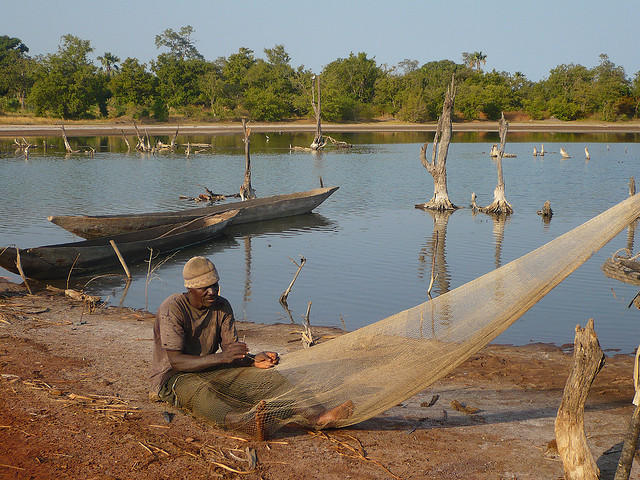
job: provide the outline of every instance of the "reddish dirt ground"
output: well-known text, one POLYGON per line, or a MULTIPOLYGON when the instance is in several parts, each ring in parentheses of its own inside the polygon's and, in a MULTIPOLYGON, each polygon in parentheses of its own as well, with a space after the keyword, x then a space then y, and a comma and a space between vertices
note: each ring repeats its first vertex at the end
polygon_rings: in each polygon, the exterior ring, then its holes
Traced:
MULTIPOLYGON (((45 291, 30 296, 22 286, 0 282, 0 479, 188 479, 232 478, 255 479, 562 479, 563 465, 550 443, 554 437, 554 420, 572 360, 571 346, 532 345, 521 347, 491 345, 474 355, 447 377, 380 416, 346 429, 311 432, 294 428, 282 430, 265 443, 243 435, 219 430, 170 406, 148 400, 147 380, 152 348, 152 314, 115 307, 101 307, 90 313, 81 302, 45 291), (479 409, 474 413, 464 413, 455 403, 479 409), (255 467, 247 459, 255 454, 255 467), (439 399, 427 407, 436 394, 439 399)), ((590 391, 585 412, 585 431, 603 478, 613 478, 625 433, 633 410, 632 357, 628 355, 609 356, 590 391)), ((239 323, 240 332, 254 351, 268 348, 283 352, 301 346, 292 340, 293 325, 259 325, 239 323)), ((634 465, 630 478, 640 478, 640 468, 634 465)))

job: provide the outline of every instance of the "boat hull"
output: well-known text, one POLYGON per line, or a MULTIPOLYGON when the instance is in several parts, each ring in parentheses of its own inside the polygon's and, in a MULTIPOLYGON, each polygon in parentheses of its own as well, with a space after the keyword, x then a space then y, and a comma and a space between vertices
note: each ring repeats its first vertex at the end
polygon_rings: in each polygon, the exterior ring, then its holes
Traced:
POLYGON ((192 220, 204 215, 218 214, 231 210, 238 210, 238 215, 234 221, 235 225, 281 218, 309 213, 339 188, 337 187, 327 187, 308 191, 249 200, 172 212, 160 212, 137 214, 89 216, 49 216, 48 220, 81 237, 88 239, 120 234, 146 228, 192 220))
POLYGON ((178 224, 164 225, 123 234, 76 242, 23 249, 9 248, 0 251, 0 266, 14 273, 19 274, 17 266, 17 255, 19 251, 21 267, 26 277, 39 280, 44 280, 74 276, 81 276, 118 267, 120 261, 110 241, 113 240, 127 265, 138 263, 149 258, 151 248, 154 256, 163 255, 208 241, 222 234, 224 229, 234 220, 238 212, 234 210, 213 216, 202 217, 178 224))

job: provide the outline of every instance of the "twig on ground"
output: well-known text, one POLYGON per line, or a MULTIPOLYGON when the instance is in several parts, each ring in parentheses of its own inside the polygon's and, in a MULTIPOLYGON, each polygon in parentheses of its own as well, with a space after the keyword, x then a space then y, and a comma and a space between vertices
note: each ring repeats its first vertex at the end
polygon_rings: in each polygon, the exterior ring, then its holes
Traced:
POLYGON ((342 456, 362 460, 373 463, 381 468, 395 479, 400 480, 402 478, 396 475, 378 461, 367 456, 365 449, 359 439, 351 435, 347 437, 356 443, 356 447, 353 446, 337 438, 323 432, 309 431, 310 434, 319 438, 327 440, 337 445, 335 449, 336 453, 342 456), (351 452, 351 454, 339 450, 342 449, 351 452))

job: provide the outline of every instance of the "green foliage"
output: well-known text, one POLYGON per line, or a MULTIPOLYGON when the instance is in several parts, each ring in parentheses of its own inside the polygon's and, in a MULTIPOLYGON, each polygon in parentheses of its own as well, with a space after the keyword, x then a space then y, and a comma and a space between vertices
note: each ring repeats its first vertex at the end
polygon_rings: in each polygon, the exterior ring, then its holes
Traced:
POLYGON ((0 111, 9 112, 17 112, 20 108, 20 103, 18 99, 14 97, 0 97, 0 111))
POLYGON ((383 74, 382 70, 378 67, 374 59, 368 59, 366 53, 361 52, 357 55, 351 53, 347 59, 338 59, 325 67, 321 76, 323 80, 322 106, 323 114, 327 113, 326 118, 330 121, 346 120, 351 121, 358 121, 371 117, 372 111, 369 106, 374 99, 376 82, 383 74))
POLYGON ((13 111, 15 103, 13 100, 17 101, 20 108, 24 108, 26 97, 34 82, 35 63, 27 54, 29 50, 27 46, 22 43, 20 39, 4 35, 0 37, 0 97, 5 96, 12 97, 6 99, 1 106, 2 110, 13 111))
POLYGON ((454 75, 459 80, 464 78, 463 67, 448 60, 425 63, 420 69, 411 71, 402 77, 402 86, 398 96, 400 108, 398 114, 398 119, 413 122, 420 122, 435 121, 441 113, 447 86, 451 84, 451 79, 454 75))
POLYGON ((36 79, 28 99, 33 105, 38 115, 48 114, 65 119, 84 118, 93 116, 93 111, 97 107, 102 115, 106 115, 106 104, 110 94, 107 88, 108 78, 103 75, 97 75, 97 69, 87 57, 93 51, 89 41, 82 40, 72 35, 64 35, 57 53, 48 55, 42 60, 36 73, 36 79))
MULTIPOLYGON (((124 61, 108 51, 97 58, 102 68, 97 68, 88 57, 93 50, 89 42, 70 35, 64 35, 56 53, 31 59, 27 54, 29 49, 17 38, 0 35, 0 109, 7 111, 29 108, 37 114, 63 118, 84 118, 99 115, 106 116, 108 104, 111 115, 167 119, 170 112, 210 120, 248 118, 261 122, 313 117, 311 85, 315 85, 313 73, 302 66, 293 69, 290 56, 282 44, 264 49, 264 58, 256 58, 252 50, 242 46, 237 52, 213 61, 206 61, 196 48, 191 25, 176 32, 169 28, 156 37, 156 47, 168 49, 147 66, 132 57, 124 61)), ((532 83, 520 72, 483 71, 487 56, 479 52, 463 52, 461 64, 449 60, 431 61, 420 66, 417 60, 406 59, 391 68, 378 64, 364 52, 337 59, 325 66, 321 73, 322 120, 331 122, 362 121, 381 117, 410 122, 435 122, 441 113, 445 92, 453 77, 458 88, 454 116, 463 120, 498 120, 503 112, 523 111, 535 120, 553 117, 564 120, 595 118, 610 121, 638 118, 640 114, 640 72, 631 80, 627 78, 623 67, 615 65, 606 54, 599 55, 599 63, 594 69, 571 63, 559 65, 550 71, 548 78, 532 83)))
POLYGON ((166 103, 159 97, 155 97, 152 104, 152 110, 153 116, 156 120, 161 121, 166 121, 169 116, 169 109, 166 103))
POLYGON ((251 87, 246 92, 244 105, 250 113, 251 118, 258 121, 279 121, 287 118, 291 111, 290 105, 288 105, 284 98, 271 88, 261 88, 251 87))
POLYGON ((204 103, 205 99, 201 90, 201 84, 200 79, 209 69, 209 65, 205 60, 195 59, 189 59, 185 60, 168 54, 160 54, 152 64, 151 69, 158 81, 158 93, 166 102, 168 106, 178 109, 191 105, 200 105, 204 103))
MULTIPOLYGON (((154 75, 147 70, 145 64, 140 64, 138 60, 133 58, 127 58, 122 65, 119 71, 110 78, 109 86, 112 93, 112 104, 118 116, 126 114, 134 118, 145 118, 151 115, 152 107, 158 98, 157 91, 158 80, 154 75)), ((154 115, 155 119, 159 118, 154 115)))
POLYGON ((195 46, 195 42, 191 37, 194 31, 193 27, 189 25, 181 28, 179 32, 176 32, 171 29, 166 29, 162 34, 155 37, 155 42, 156 48, 166 47, 170 49, 169 55, 177 59, 185 60, 188 59, 196 59, 203 60, 204 58, 198 51, 195 46))
POLYGON ((560 120, 567 121, 579 119, 582 113, 579 105, 567 98, 555 97, 548 102, 548 109, 550 114, 560 120))

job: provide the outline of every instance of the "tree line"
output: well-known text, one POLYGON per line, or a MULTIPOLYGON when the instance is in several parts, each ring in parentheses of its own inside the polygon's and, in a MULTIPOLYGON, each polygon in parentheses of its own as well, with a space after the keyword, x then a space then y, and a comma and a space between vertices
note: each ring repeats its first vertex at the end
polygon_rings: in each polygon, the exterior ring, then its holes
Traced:
MULTIPOLYGON (((173 115, 204 121, 226 121, 244 118, 256 121, 274 122, 313 117, 311 87, 315 74, 303 66, 294 68, 283 44, 264 49, 264 58, 257 58, 252 50, 242 47, 235 53, 212 61, 204 58, 196 48, 191 25, 176 31, 169 28, 155 38, 156 47, 163 51, 147 65, 132 57, 123 60, 108 51, 97 57, 98 66, 91 60, 92 44, 71 34, 63 36, 56 53, 30 57, 28 47, 18 38, 0 35, 0 112, 14 112, 62 119, 121 118, 166 120, 173 115)), ((460 64, 450 60, 431 61, 420 66, 419 61, 406 59, 393 66, 381 64, 361 51, 331 62, 320 71, 323 120, 331 122, 358 122, 381 118, 416 123, 437 121, 447 86, 454 74, 457 86, 455 119, 459 121, 498 120, 503 112, 520 112, 535 120, 554 118, 561 120, 592 119, 606 121, 622 121, 640 117, 640 72, 628 79, 623 67, 613 64, 605 53, 599 56, 599 64, 591 69, 575 63, 558 65, 550 71, 548 77, 537 82, 530 81, 520 72, 483 71, 487 56, 481 52, 462 52, 460 64)))

